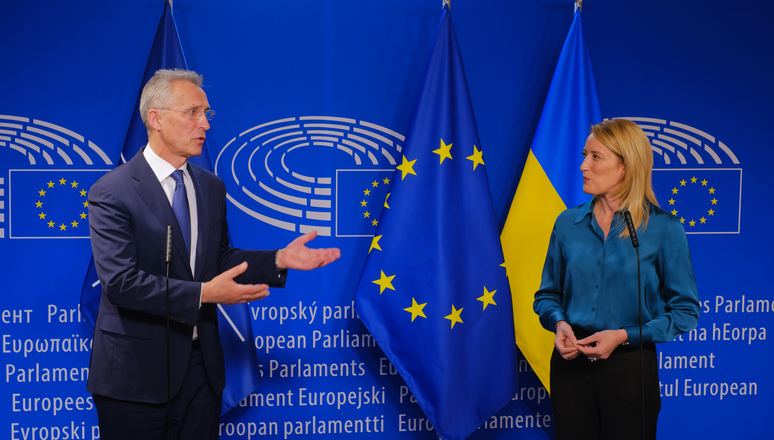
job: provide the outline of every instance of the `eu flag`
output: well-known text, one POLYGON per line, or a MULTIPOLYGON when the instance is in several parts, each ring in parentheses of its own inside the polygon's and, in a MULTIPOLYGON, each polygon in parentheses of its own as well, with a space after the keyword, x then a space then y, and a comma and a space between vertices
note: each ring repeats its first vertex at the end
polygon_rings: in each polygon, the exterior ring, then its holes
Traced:
POLYGON ((104 170, 9 170, 9 186, 11 190, 10 205, 10 238, 89 238, 87 193, 90 186, 104 174, 104 170))
POLYGON ((378 221, 384 205, 391 178, 394 170, 369 169, 364 170, 336 170, 336 237, 372 237, 378 225, 378 221))
POLYGON ((355 307, 364 323, 407 384, 433 426, 444 439, 464 439, 511 400, 516 391, 516 357, 510 292, 486 172, 486 165, 479 140, 463 66, 448 7, 445 6, 407 134, 402 156, 399 160, 356 292, 355 307))
MULTIPOLYGON (((260 368, 253 342, 253 333, 247 303, 227 306, 219 306, 219 328, 224 351, 227 380, 223 394, 221 414, 226 413, 256 389, 260 378, 260 368)), ((169 2, 167 2, 159 24, 141 85, 140 91, 158 69, 187 69, 187 67, 169 2)), ((96 321, 101 293, 101 288, 94 265, 93 255, 82 287, 81 300, 81 311, 87 323, 93 329, 96 321)), ((122 163, 128 161, 147 144, 147 132, 142 122, 139 110, 140 92, 138 97, 122 151, 122 163)), ((208 170, 212 170, 209 154, 205 145, 201 155, 191 158, 190 162, 208 170)))
POLYGON ((742 168, 721 169, 717 168, 697 169, 653 169, 653 185, 659 205, 680 219, 687 234, 732 234, 740 232, 740 220, 742 168))

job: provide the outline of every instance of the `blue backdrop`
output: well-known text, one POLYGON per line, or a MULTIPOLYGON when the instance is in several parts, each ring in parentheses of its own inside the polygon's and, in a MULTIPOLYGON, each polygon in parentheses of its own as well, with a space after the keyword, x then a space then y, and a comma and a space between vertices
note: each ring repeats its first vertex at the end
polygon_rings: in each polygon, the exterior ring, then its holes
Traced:
MULTIPOLYGON (((406 130, 441 13, 441 0, 267 2, 176 0, 173 9, 188 66, 204 75, 209 102, 217 114, 206 139, 214 169, 226 182, 232 202, 228 207, 232 238, 240 248, 281 247, 308 227, 327 229, 312 245, 341 247, 343 259, 320 271, 290 274, 287 287, 250 306, 263 379, 254 397, 222 418, 222 438, 249 438, 276 429, 268 438, 327 438, 316 427, 320 421, 360 421, 364 432, 340 435, 344 438, 435 438, 420 409, 352 310, 354 293, 370 242, 369 233, 350 221, 360 213, 344 196, 361 182, 350 180, 352 155, 327 145, 342 126, 357 134, 351 149, 399 144, 406 130), (288 195, 305 189, 291 186, 282 173, 300 180, 312 176, 317 185, 305 198, 318 204, 301 209, 288 195), (329 396, 341 392, 369 394, 368 404, 330 403, 329 396), (311 148, 285 148, 279 144, 295 137, 308 137, 311 148)), ((677 214, 685 217, 703 308, 698 330, 676 342, 660 346, 663 405, 658 438, 760 438, 768 432, 765 412, 774 393, 769 367, 774 352, 767 334, 772 321, 774 295, 766 283, 772 239, 765 231, 774 210, 766 191, 773 152, 767 122, 772 116, 774 64, 774 6, 769 2, 704 0, 633 2, 586 0, 582 15, 604 117, 633 117, 651 134, 657 157, 654 181, 661 205, 668 206, 673 187, 697 192, 675 200, 677 214), (717 196, 700 191, 704 180, 717 196)), ((125 2, 75 1, 6 2, 0 9, 0 273, 3 280, 0 325, 3 370, 0 429, 4 438, 93 438, 98 434, 92 400, 85 390, 91 336, 77 308, 91 252, 81 190, 117 163, 163 6, 162 0, 125 2), (41 197, 57 201, 55 211, 37 205, 41 197)), ((573 1, 539 0, 530 2, 453 0, 452 11, 499 225, 504 223, 561 48, 573 17, 573 1)), ((520 391, 491 424, 470 436, 479 439, 552 438, 550 401, 525 362, 519 364, 520 391)), ((391 170, 395 166, 382 156, 371 168, 391 170)))

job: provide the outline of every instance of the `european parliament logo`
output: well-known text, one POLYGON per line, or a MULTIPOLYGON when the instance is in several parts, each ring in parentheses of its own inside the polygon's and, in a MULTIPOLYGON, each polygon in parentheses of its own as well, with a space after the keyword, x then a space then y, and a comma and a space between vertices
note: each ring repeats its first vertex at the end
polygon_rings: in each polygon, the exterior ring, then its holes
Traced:
POLYGON ((231 139, 219 153, 214 165, 215 173, 225 181, 228 191, 228 199, 240 210, 260 221, 278 228, 303 233, 316 230, 319 235, 342 237, 372 237, 383 209, 387 202, 390 182, 402 150, 404 136, 389 129, 369 122, 346 118, 319 116, 304 116, 271 121, 248 129, 231 139))
POLYGON ((730 148, 713 136, 698 129, 677 122, 648 118, 627 118, 637 123, 649 137, 654 155, 653 188, 660 206, 680 219, 687 234, 740 234, 742 189, 742 171, 739 160, 730 148))
POLYGON ((10 238, 89 238, 87 193, 89 187, 104 173, 85 170, 9 170, 9 177, 11 193, 10 204, 11 219, 10 226, 10 238))
POLYGON ((395 169, 371 170, 346 169, 336 171, 336 200, 342 202, 336 204, 335 221, 336 236, 343 237, 373 237, 378 224, 382 211, 387 205, 391 180, 395 169))
POLYGON ((90 186, 108 169, 99 169, 105 166, 112 166, 112 162, 101 148, 78 133, 61 126, 44 121, 18 116, 0 115, 0 156, 3 164, 10 165, 0 176, 0 238, 24 239, 89 238, 87 202, 86 197, 90 186))

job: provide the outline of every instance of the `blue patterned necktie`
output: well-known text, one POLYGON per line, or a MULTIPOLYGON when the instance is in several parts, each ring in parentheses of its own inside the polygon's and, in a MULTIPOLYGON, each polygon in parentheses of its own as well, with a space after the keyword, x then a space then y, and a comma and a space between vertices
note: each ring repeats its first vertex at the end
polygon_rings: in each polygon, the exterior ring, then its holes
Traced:
POLYGON ((172 206, 174 212, 177 218, 185 243, 187 252, 189 256, 190 254, 191 228, 189 207, 186 188, 183 179, 183 172, 180 170, 175 170, 171 175, 175 182, 175 187, 173 195, 172 206))

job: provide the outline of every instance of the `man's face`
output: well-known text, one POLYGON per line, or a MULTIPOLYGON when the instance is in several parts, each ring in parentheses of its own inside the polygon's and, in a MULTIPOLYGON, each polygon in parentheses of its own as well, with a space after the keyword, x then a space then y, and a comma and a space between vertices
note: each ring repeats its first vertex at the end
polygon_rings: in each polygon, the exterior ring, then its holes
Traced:
POLYGON ((210 109, 206 95, 202 89, 189 81, 177 80, 172 83, 173 101, 167 110, 156 109, 160 129, 157 133, 157 154, 161 157, 174 165, 181 160, 185 161, 189 158, 201 154, 205 138, 205 132, 211 127, 203 112, 199 112, 199 118, 191 119, 189 110, 206 110, 210 109))

